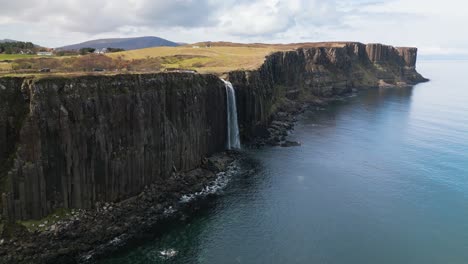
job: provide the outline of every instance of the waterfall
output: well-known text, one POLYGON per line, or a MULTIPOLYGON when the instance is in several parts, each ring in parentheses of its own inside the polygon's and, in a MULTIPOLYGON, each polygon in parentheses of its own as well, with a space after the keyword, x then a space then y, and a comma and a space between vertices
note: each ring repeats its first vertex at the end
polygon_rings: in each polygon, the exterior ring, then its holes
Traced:
POLYGON ((238 126, 237 111, 235 93, 235 91, 232 84, 228 81, 222 80, 225 84, 226 91, 227 105, 227 146, 226 146, 228 150, 235 149, 241 149, 240 141, 239 128, 238 126))

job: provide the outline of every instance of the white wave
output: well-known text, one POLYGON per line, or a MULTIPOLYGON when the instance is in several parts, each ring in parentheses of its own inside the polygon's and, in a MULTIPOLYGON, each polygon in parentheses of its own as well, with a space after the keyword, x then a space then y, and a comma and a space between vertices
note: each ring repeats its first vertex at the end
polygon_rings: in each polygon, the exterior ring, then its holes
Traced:
POLYGON ((164 258, 171 258, 177 255, 178 252, 176 250, 172 249, 166 249, 168 250, 163 250, 159 252, 160 256, 164 258))
POLYGON ((212 194, 214 194, 225 188, 228 184, 230 180, 232 175, 236 173, 239 169, 237 162, 233 162, 230 166, 229 164, 227 171, 218 173, 216 179, 205 187, 204 189, 196 193, 183 195, 180 200, 180 203, 187 203, 199 197, 203 197, 212 194))

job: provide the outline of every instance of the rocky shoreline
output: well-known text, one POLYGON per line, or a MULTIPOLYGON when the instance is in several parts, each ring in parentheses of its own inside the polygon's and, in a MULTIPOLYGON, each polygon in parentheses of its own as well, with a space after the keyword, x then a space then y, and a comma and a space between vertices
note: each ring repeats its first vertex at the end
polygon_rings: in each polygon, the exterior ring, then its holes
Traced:
POLYGON ((16 223, 7 224, 3 229, 2 236, 0 240, 0 263, 82 263, 93 262, 97 257, 111 252, 125 245, 127 241, 135 238, 158 225, 170 220, 183 218, 185 213, 196 210, 198 202, 209 197, 225 186, 231 174, 236 173, 237 169, 235 161, 240 155, 235 152, 223 152, 205 160, 202 167, 186 173, 173 172, 172 176, 168 180, 147 186, 143 192, 136 196, 118 203, 108 203, 98 204, 95 210, 75 210, 71 212, 64 218, 52 223, 46 221, 40 224, 43 230, 28 231, 24 226, 16 223))
MULTIPOLYGON (((203 200, 209 199, 227 184, 231 175, 238 172, 237 160, 242 157, 242 152, 222 152, 204 160, 202 167, 186 173, 181 173, 174 170, 171 177, 165 181, 157 182, 148 186, 138 195, 117 203, 102 203, 96 205, 96 209, 90 210, 73 210, 55 221, 45 220, 41 223, 36 225, 34 230, 29 230, 21 224, 6 224, 0 237, 0 263, 92 263, 103 256, 109 255, 125 246, 147 232, 172 221, 186 218, 188 214, 198 210, 203 200)), ((309 109, 320 109, 332 101, 342 99, 343 95, 330 98, 317 98, 307 101, 284 100, 275 113, 269 126, 259 131, 253 139, 247 140, 243 146, 257 148, 267 146, 275 146, 288 147, 299 146, 300 142, 287 141, 288 132, 293 129, 299 115, 309 109)))
MULTIPOLYGON (((101 256, 109 255, 168 222, 186 217, 225 185, 231 174, 237 173, 236 160, 242 157, 242 153, 224 152, 227 133, 225 88, 218 76, 184 73, 142 74, 128 75, 30 80, 22 78, 0 78, 2 104, 0 108, 0 128, 6 136, 0 145, 6 151, 0 152, 0 180, 4 180, 2 200, 4 222, 0 224, 0 263, 91 263, 101 256), (84 210, 64 210, 58 213, 56 208, 87 208, 84 210), (15 221, 44 218, 39 221, 15 221), (120 201, 102 203, 96 201, 120 201)), ((342 99, 357 89, 375 87, 401 87, 427 81, 415 69, 417 48, 395 48, 378 44, 348 43, 342 47, 305 48, 287 52, 278 52, 269 56, 258 70, 229 72, 227 79, 233 83, 236 91, 238 119, 243 146, 260 148, 267 145, 285 147, 300 146, 300 142, 288 141, 287 137, 299 115, 308 109, 321 109, 332 101, 342 99)))
POLYGON ((298 101, 286 99, 282 103, 278 108, 278 111, 272 115, 272 121, 268 127, 258 130, 256 136, 251 140, 247 140, 247 144, 252 147, 259 148, 265 146, 270 146, 293 147, 300 146, 301 142, 291 141, 287 139, 290 131, 294 129, 294 126, 298 119, 298 116, 308 110, 323 110, 328 105, 334 101, 342 100, 348 96, 357 92, 356 90, 344 95, 325 98, 327 97, 320 98, 318 97, 304 101, 298 101))
MULTIPOLYGON (((171 220, 184 218, 187 213, 197 210, 201 201, 207 199, 225 186, 231 175, 237 172, 236 160, 240 158, 242 154, 238 152, 222 152, 204 160, 202 167, 186 173, 180 173, 174 170, 171 177, 167 181, 157 182, 147 187, 139 195, 117 203, 105 203, 97 204, 95 210, 74 210, 55 220, 44 220, 34 226, 34 230, 29 230, 21 224, 15 223, 5 224, 0 240, 0 263, 91 263, 103 255, 109 255, 146 232, 171 220)), ((281 106, 273 117, 271 125, 249 142, 245 146, 258 148, 266 145, 277 146, 296 146, 300 143, 287 141, 288 131, 292 129, 297 119, 297 115, 303 112, 311 106, 323 105, 327 103, 321 99, 313 102, 301 103, 289 100, 281 106)))
MULTIPOLYGON (((113 253, 139 238, 150 230, 156 229, 172 221, 183 219, 199 209, 204 200, 209 199, 227 184, 230 176, 238 172, 237 160, 243 157, 241 152, 222 152, 204 160, 202 167, 186 173, 181 173, 174 170, 171 177, 165 181, 157 182, 148 186, 138 195, 117 203, 102 203, 96 205, 96 209, 90 210, 73 210, 62 219, 48 223, 42 223, 41 227, 31 232, 19 224, 7 224, 3 229, 0 239, 0 263, 93 263, 99 258, 113 253)), ((254 148, 269 146, 294 147, 302 143, 287 140, 288 132, 293 129, 299 115, 308 110, 321 110, 330 103, 337 100, 342 100, 351 94, 324 98, 314 98, 306 101, 284 100, 273 115, 269 126, 259 130, 253 139, 245 139, 244 146, 254 148)))

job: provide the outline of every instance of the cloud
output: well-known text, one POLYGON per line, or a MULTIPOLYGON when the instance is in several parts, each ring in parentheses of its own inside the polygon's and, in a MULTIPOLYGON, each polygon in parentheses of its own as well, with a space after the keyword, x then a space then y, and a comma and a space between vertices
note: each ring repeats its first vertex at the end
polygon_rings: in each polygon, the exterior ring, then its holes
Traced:
POLYGON ((337 9, 337 1, 291 0, 259 0, 240 4, 234 6, 220 18, 221 22, 220 26, 228 33, 243 36, 253 36, 258 35, 269 36, 280 33, 283 33, 295 27, 300 26, 307 28, 314 27, 320 27, 331 24, 339 25, 346 15, 337 9))
POLYGON ((343 14, 336 9, 337 1, 301 0, 258 0, 254 1, 188 0, 104 0, 100 1, 90 0, 61 0, 33 1, 18 0, 9 2, 0 9, 0 19, 7 21, 19 23, 37 23, 65 31, 78 32, 92 34, 114 31, 124 27, 150 27, 154 28, 177 27, 192 28, 196 27, 217 28, 226 33, 240 36, 245 35, 269 35, 284 32, 297 25, 310 26, 321 26, 332 23, 339 23, 343 14))
POLYGON ((220 20, 221 20, 220 27, 228 34, 252 36, 261 35, 268 35, 287 30, 294 22, 290 15, 291 15, 291 9, 284 6, 282 1, 277 1, 261 0, 255 2, 255 1, 243 3, 233 6, 228 11, 221 15, 220 20))
POLYGON ((154 35, 182 42, 195 42, 209 40, 221 40, 239 42, 292 42, 345 40, 367 42, 382 42, 397 45, 408 45, 421 47, 422 52, 432 53, 444 51, 461 52, 468 48, 468 38, 459 32, 463 25, 468 23, 468 17, 464 14, 468 4, 455 0, 447 0, 443 2, 436 0, 302 0, 115 0, 47 0, 41 1, 19 0, 12 1, 0 0, 0 38, 7 38, 32 41, 48 46, 60 46, 93 38, 154 35))
POLYGON ((170 1, 162 0, 155 1, 149 0, 104 0, 100 1, 90 0, 62 0, 32 1, 18 0, 16 1, 8 1, 6 5, 2 4, 0 11, 0 19, 22 23, 37 23, 67 31, 86 33, 92 34, 115 31, 122 27, 134 26, 147 27, 169 27, 173 26, 194 27, 206 25, 216 21, 216 17, 212 14, 217 11, 217 6, 213 1, 207 0, 174 0, 170 1))

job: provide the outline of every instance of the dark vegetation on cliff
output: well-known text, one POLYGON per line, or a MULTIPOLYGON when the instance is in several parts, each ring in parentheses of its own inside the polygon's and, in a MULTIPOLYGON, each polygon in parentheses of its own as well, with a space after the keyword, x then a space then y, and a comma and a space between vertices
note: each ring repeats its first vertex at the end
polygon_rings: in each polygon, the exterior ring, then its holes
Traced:
MULTIPOLYGON (((58 210, 93 209, 100 203, 124 201, 139 194, 148 186, 154 187, 151 197, 168 198, 176 191, 173 201, 180 196, 174 174, 179 173, 190 176, 192 172, 206 163, 206 158, 225 149, 226 139, 226 93, 224 84, 216 75, 181 73, 158 73, 154 74, 132 74, 107 76, 55 77, 30 78, 26 77, 0 78, 0 185, 3 219, 18 220, 40 219, 58 210), (153 196, 160 193, 169 197, 153 196), (169 190, 164 185, 171 182, 169 190)), ((380 44, 340 43, 339 45, 307 46, 294 50, 275 52, 265 58, 263 64, 256 69, 230 71, 223 74, 235 86, 239 123, 244 142, 253 142, 257 137, 272 138, 278 130, 271 127, 290 127, 282 122, 272 123, 273 119, 297 111, 297 105, 312 103, 348 93, 355 89, 383 86, 401 86, 415 84, 426 80, 415 71, 417 48, 396 48, 380 44)), ((68 253, 88 249, 129 229, 125 227, 111 232, 93 229, 98 241, 80 241, 81 246, 69 249, 68 253)), ((43 239, 62 240, 54 228, 43 239)), ((142 203, 142 210, 134 213, 140 218, 145 211, 142 203)), ((199 182, 214 177, 199 177, 199 182)), ((112 214, 103 224, 115 219, 112 214)), ((184 180, 187 186, 192 186, 189 180, 184 180)), ((86 235, 76 237, 86 240, 86 235)), ((24 230, 19 229, 19 233, 26 234, 24 230)), ((203 188, 204 182, 197 187, 203 188)))

